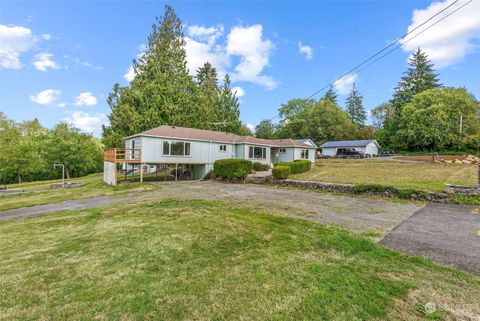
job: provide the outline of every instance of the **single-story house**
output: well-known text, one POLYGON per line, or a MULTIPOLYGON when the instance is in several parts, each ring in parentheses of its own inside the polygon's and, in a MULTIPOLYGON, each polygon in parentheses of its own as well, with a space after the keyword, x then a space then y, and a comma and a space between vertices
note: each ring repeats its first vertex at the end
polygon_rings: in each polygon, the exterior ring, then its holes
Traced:
POLYGON ((379 153, 380 146, 376 140, 350 140, 346 141, 329 141, 325 143, 320 146, 323 156, 335 156, 338 149, 343 149, 347 148, 349 149, 353 149, 357 151, 362 152, 366 155, 375 156, 379 153))
POLYGON ((230 133, 164 125, 124 138, 125 148, 121 149, 112 149, 105 151, 104 162, 104 181, 112 185, 117 185, 117 163, 140 164, 142 169, 145 165, 159 165, 163 166, 172 165, 176 167, 181 166, 182 170, 188 170, 190 179, 201 179, 212 169, 215 161, 220 159, 235 158, 240 158, 262 163, 271 166, 279 162, 289 162, 302 159, 310 160, 313 164, 315 160, 315 153, 317 146, 309 139, 296 140, 290 139, 262 139, 250 136, 241 136, 230 133))

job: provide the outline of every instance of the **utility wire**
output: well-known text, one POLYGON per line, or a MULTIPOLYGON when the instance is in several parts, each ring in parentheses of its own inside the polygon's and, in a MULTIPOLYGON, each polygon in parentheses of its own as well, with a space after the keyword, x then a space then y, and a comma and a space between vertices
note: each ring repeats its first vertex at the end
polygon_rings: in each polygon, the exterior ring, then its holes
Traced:
MULTIPOLYGON (((404 44, 412 40, 445 19, 458 11, 473 1, 474 0, 470 0, 464 4, 448 14, 427 27, 412 37, 403 42, 397 43, 411 34, 451 7, 461 0, 457 0, 452 3, 429 18, 413 29, 398 38, 387 46, 382 49, 342 75, 338 77, 332 82, 326 85, 315 92, 311 95, 305 99, 309 99, 313 97, 327 88, 333 85, 339 80, 355 71, 361 67, 363 67, 356 72, 359 72, 381 59, 400 47, 404 44), (393 46, 395 47, 390 50, 376 59, 372 61, 371 60, 387 50, 393 46), (396 46, 393 45, 397 44, 396 46)), ((277 115, 269 120, 273 120, 279 117, 281 115, 277 115)))

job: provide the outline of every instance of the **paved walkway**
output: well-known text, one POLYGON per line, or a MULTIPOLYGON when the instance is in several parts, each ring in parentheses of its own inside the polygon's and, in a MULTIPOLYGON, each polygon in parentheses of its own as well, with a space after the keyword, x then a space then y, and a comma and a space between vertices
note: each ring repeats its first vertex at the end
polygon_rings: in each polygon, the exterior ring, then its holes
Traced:
POLYGON ((464 270, 480 274, 480 206, 439 204, 432 203, 417 212, 396 227, 380 241, 380 243, 395 249, 412 254, 424 256, 441 263, 457 267, 464 270))

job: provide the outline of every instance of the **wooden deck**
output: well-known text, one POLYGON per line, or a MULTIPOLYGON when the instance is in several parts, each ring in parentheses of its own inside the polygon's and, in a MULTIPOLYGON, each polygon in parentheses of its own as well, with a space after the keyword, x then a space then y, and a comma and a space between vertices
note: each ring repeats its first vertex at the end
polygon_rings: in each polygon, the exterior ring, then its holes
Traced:
POLYGON ((131 148, 111 148, 104 151, 104 162, 121 163, 140 163, 142 158, 141 149, 131 148))

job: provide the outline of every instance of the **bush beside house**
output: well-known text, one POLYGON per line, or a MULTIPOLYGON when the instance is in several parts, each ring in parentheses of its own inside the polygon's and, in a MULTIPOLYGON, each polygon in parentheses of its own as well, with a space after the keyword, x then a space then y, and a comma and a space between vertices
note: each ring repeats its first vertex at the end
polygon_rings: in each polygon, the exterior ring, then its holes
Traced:
POLYGON ((266 171, 270 168, 269 167, 267 164, 263 164, 259 162, 254 162, 253 165, 253 170, 258 171, 266 171))
POLYGON ((289 166, 281 165, 276 165, 272 170, 272 174, 275 179, 287 179, 290 174, 290 168, 289 166))
POLYGON ((213 175, 217 178, 228 180, 241 180, 245 179, 247 175, 251 172, 252 168, 252 162, 248 160, 242 159, 221 159, 223 160, 218 160, 214 162, 213 175))
POLYGON ((282 162, 277 165, 286 166, 290 167, 290 174, 296 174, 306 172, 311 169, 311 162, 308 160, 297 160, 293 162, 282 162))

